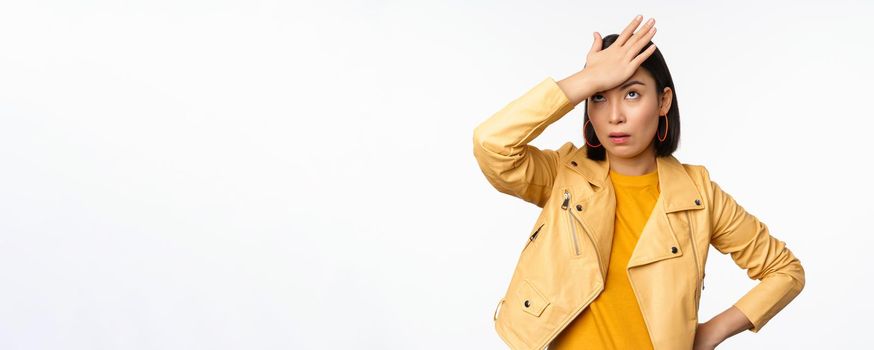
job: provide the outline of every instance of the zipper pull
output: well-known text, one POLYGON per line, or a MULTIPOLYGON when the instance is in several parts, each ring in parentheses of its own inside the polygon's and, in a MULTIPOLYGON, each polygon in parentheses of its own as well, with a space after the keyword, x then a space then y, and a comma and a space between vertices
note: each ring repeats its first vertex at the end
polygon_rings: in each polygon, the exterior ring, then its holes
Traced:
POLYGON ((533 241, 536 237, 540 230, 544 225, 545 224, 541 224, 534 233, 530 236, 530 240, 533 241))
POLYGON ((565 210, 567 209, 569 204, 570 196, 569 192, 566 189, 564 192, 564 200, 561 207, 564 211, 565 210))

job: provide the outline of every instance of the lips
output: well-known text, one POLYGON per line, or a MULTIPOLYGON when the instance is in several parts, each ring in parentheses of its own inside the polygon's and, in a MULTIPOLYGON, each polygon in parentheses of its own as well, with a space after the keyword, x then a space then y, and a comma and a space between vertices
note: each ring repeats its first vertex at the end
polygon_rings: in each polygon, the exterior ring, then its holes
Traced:
POLYGON ((618 132, 613 132, 609 133, 609 138, 611 142, 615 144, 620 145, 628 144, 630 136, 629 134, 618 132))

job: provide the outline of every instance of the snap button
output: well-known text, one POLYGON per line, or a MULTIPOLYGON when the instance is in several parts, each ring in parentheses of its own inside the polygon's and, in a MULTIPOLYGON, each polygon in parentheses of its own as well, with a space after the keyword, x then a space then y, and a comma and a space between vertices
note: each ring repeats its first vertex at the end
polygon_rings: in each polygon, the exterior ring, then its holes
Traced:
POLYGON ((578 165, 576 161, 571 161, 571 165, 573 166, 577 166, 578 165))
POLYGON ((695 202, 696 205, 700 205, 701 203, 702 202, 698 199, 696 199, 695 202))
POLYGON ((672 247, 671 249, 672 253, 677 253, 678 250, 677 247, 672 247))
POLYGON ((528 307, 530 307, 530 302, 529 300, 525 300, 524 302, 524 306, 527 308, 528 307))
POLYGON ((578 211, 582 211, 583 209, 582 205, 578 204, 577 203, 576 208, 578 211))

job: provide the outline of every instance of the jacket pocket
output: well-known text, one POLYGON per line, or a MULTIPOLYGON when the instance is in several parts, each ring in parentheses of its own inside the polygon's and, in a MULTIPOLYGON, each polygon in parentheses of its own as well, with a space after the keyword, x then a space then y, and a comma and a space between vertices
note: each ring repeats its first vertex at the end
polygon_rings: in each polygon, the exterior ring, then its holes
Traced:
POLYGON ((550 303, 544 295, 528 280, 524 280, 518 289, 517 292, 518 299, 520 304, 516 307, 521 307, 523 311, 536 317, 539 317, 550 303))

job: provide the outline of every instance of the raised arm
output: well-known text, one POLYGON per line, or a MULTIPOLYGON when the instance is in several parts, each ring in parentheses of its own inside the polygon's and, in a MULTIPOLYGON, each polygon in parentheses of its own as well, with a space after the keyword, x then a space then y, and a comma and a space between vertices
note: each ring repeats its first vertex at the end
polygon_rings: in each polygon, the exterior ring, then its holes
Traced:
POLYGON ((646 46, 655 33, 654 20, 650 20, 638 32, 633 32, 640 24, 643 16, 637 16, 623 31, 614 44, 605 49, 599 33, 593 33, 594 40, 586 59, 586 64, 582 70, 558 82, 551 78, 546 78, 523 95, 514 100, 475 128, 473 137, 475 157, 483 173, 491 184, 498 190, 543 207, 549 196, 561 156, 573 150, 573 144, 569 141, 557 150, 541 150, 528 143, 541 134, 546 127, 566 114, 582 101, 597 92, 612 88, 627 80, 655 50, 655 45, 646 46))
POLYGON ((547 126, 559 119, 575 107, 554 79, 548 77, 529 90, 525 94, 511 102, 475 128, 473 136, 474 146, 473 153, 481 170, 487 179, 498 191, 512 195, 542 207, 548 199, 556 172, 560 152, 568 152, 573 144, 567 143, 558 150, 542 150, 528 143, 541 134, 547 126))

